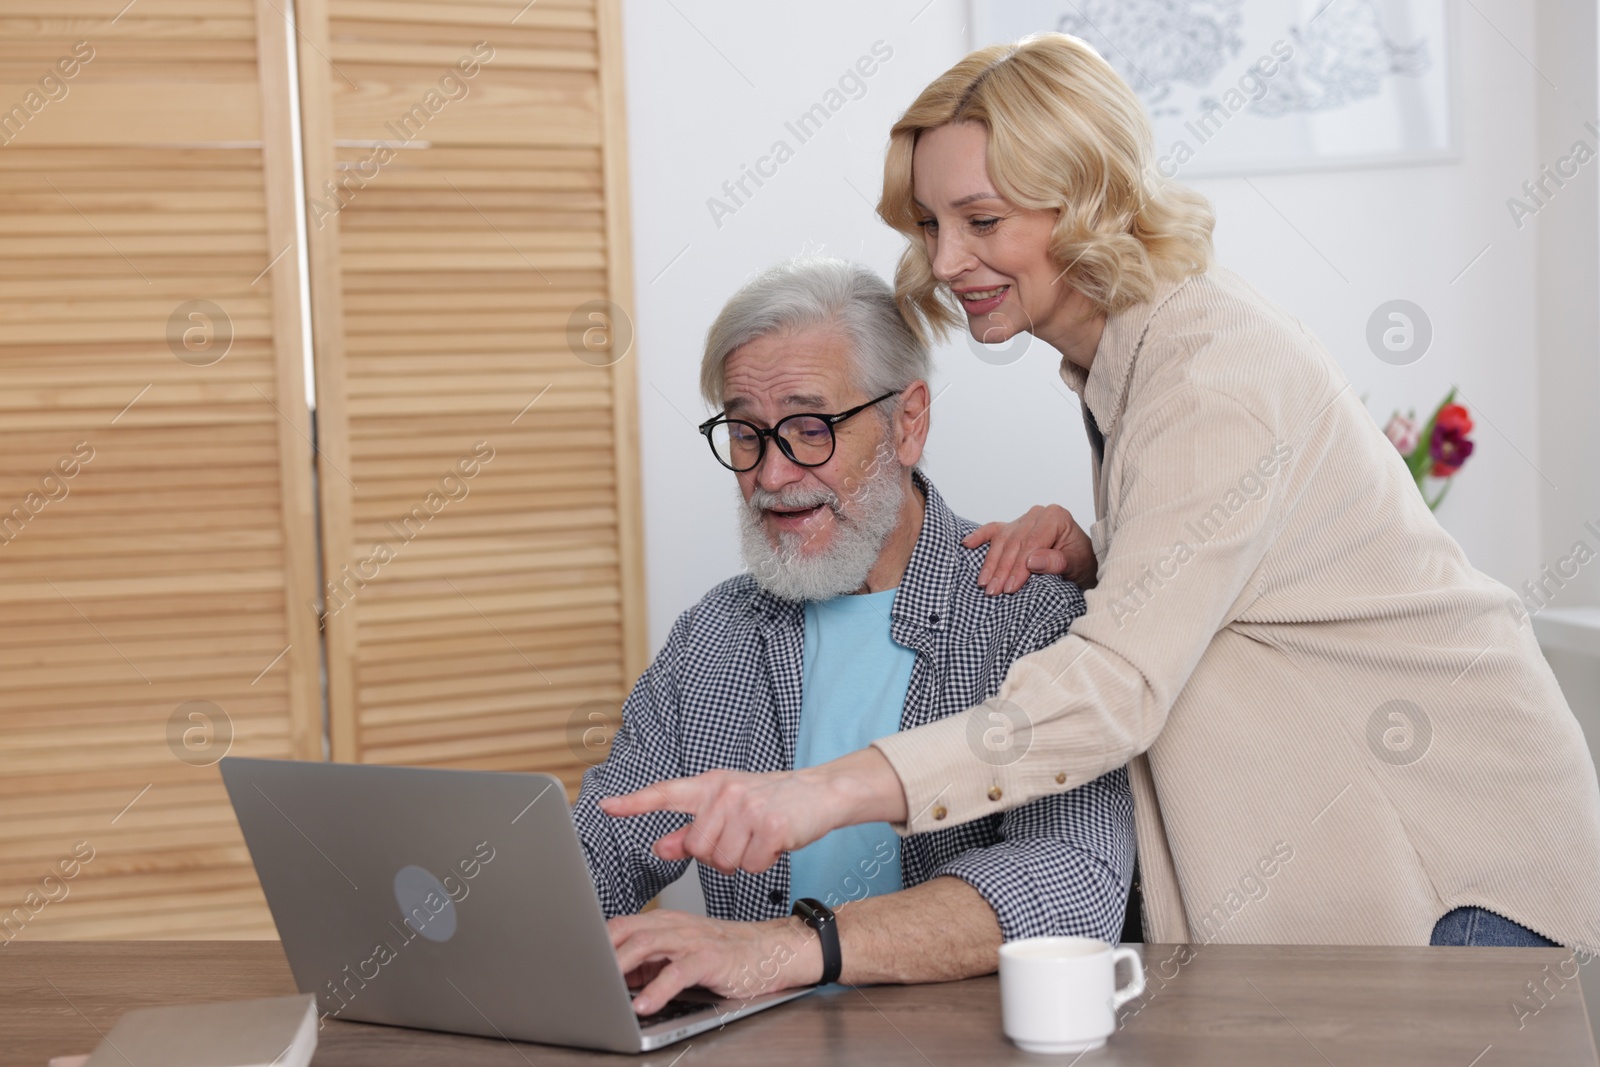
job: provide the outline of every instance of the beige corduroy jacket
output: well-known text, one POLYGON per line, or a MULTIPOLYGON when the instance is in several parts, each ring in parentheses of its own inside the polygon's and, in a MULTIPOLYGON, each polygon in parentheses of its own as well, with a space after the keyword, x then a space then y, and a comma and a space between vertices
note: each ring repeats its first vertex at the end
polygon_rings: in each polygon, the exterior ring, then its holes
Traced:
POLYGON ((1514 592, 1476 570, 1427 508, 1403 462, 1323 346, 1301 324, 1233 273, 1220 268, 1159 287, 1151 299, 1108 317, 1090 372, 1065 363, 1061 371, 1106 436, 1091 532, 1100 574, 1067 638, 1014 664, 998 697, 964 715, 876 741, 907 789, 913 833, 985 816, 1131 764, 1148 941, 1427 945, 1435 920, 1457 905, 1483 906, 1564 944, 1600 951, 1600 790, 1585 742, 1514 592))

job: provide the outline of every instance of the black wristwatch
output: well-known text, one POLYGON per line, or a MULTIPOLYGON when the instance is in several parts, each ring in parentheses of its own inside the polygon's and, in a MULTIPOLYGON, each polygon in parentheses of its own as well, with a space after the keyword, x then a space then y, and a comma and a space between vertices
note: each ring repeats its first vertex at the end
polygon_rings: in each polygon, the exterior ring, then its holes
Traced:
POLYGON ((841 949, 835 913, 821 902, 813 898, 800 898, 794 904, 792 914, 799 917, 819 935, 824 966, 818 985, 827 985, 837 981, 842 969, 841 949))

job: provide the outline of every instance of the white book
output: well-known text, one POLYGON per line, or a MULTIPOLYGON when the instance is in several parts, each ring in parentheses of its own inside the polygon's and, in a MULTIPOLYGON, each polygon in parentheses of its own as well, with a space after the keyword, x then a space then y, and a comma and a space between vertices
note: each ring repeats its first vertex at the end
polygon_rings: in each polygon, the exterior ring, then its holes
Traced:
POLYGON ((307 1067, 317 1043, 317 1014, 314 994, 138 1009, 125 1012, 85 1062, 87 1067, 307 1067))

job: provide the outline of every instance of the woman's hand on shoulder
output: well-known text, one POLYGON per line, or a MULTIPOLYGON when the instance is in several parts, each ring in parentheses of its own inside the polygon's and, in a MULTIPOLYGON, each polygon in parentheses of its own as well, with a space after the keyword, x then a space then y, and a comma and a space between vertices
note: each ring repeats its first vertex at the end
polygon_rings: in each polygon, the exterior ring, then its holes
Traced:
POLYGON ((1010 523, 988 523, 969 534, 961 543, 970 549, 988 543, 990 548, 977 582, 990 595, 1017 592, 1033 573, 1059 574, 1083 588, 1090 588, 1096 583, 1098 566, 1090 539, 1065 508, 1055 505, 1033 506, 1025 515, 1010 523))

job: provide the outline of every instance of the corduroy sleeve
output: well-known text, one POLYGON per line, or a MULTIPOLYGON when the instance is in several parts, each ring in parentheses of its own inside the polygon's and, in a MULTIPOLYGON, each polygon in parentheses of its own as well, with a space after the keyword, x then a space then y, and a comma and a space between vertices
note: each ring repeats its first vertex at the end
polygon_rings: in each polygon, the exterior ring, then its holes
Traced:
POLYGON ((1255 413, 1223 392, 1185 380, 1127 417, 1113 464, 1109 467, 1108 518, 1092 531, 1099 556, 1099 582, 1085 593, 1087 610, 1065 638, 1012 664, 1000 693, 965 713, 875 741, 895 770, 906 792, 910 819, 901 832, 923 832, 990 815, 1096 780, 1146 749, 1164 727, 1168 710, 1218 632, 1256 595, 1251 580, 1271 547, 1284 505, 1296 448, 1255 413), (1007 751, 982 742, 1003 733, 1007 751))

